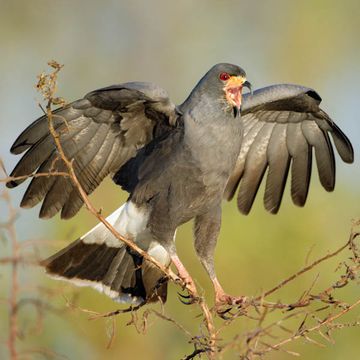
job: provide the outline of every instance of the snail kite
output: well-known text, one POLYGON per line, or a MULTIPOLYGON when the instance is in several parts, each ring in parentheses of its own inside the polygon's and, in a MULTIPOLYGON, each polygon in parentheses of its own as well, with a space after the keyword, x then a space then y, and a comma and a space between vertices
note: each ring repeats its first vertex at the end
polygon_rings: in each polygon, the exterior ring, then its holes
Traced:
MULTIPOLYGON (((214 284, 216 305, 241 301, 225 293, 217 279, 214 267, 214 251, 220 228, 222 199, 232 200, 237 191, 237 204, 241 213, 249 214, 260 184, 266 172, 264 203, 266 210, 274 214, 278 212, 289 170, 291 174, 291 198, 296 205, 303 206, 307 197, 311 173, 313 148, 320 181, 325 190, 333 191, 335 183, 335 164, 333 143, 343 162, 353 163, 353 151, 351 143, 341 130, 319 106, 322 98, 312 89, 296 85, 273 85, 242 95, 243 87, 250 87, 243 69, 235 65, 223 63, 212 67, 197 84, 188 97, 181 105, 175 106, 163 89, 152 83, 134 82, 115 85, 90 92, 84 97, 54 111, 54 125, 67 158, 72 160, 79 181, 87 194, 92 193, 104 178, 108 175, 129 194, 129 200, 107 218, 119 233, 132 239, 144 250, 165 266, 174 265, 190 290, 195 290, 193 281, 177 256, 175 244, 175 234, 178 226, 194 218, 195 251, 214 284)), ((73 282, 77 285, 91 286, 118 301, 136 304, 166 298, 167 285, 161 272, 118 240, 100 223, 86 234, 44 262, 48 273, 55 277, 73 282)), ((17 139, 10 150, 14 154, 25 153, 12 172, 13 177, 52 171, 66 171, 66 166, 60 158, 49 130, 47 118, 43 116, 28 126, 17 139)), ((30 208, 41 202, 40 218, 49 218, 60 212, 63 219, 74 217, 84 203, 77 189, 67 176, 33 177, 21 202, 21 207, 30 208)), ((14 187, 25 181, 16 179, 7 183, 7 187, 14 187)))

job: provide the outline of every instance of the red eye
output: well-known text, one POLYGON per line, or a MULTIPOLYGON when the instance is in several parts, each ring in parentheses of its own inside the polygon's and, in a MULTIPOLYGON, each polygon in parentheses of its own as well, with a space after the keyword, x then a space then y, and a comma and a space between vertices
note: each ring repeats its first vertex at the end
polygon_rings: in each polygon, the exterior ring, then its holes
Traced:
POLYGON ((227 81, 230 77, 230 75, 228 73, 224 72, 219 75, 220 80, 225 81, 227 81))

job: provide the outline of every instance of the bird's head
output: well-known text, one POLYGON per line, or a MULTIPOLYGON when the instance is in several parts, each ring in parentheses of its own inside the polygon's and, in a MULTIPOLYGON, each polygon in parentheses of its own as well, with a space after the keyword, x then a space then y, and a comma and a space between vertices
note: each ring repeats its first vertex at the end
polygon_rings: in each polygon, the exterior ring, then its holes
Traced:
POLYGON ((242 93, 243 87, 247 87, 251 92, 251 84, 246 79, 246 74, 243 69, 236 65, 225 63, 221 63, 214 66, 208 73, 206 77, 209 79, 215 89, 220 90, 221 98, 224 99, 226 104, 233 109, 233 113, 236 118, 240 112, 242 100, 242 93))
POLYGON ((222 88, 227 102, 233 109, 234 116, 236 117, 240 112, 242 101, 242 93, 243 87, 247 87, 251 92, 251 84, 246 79, 246 75, 245 71, 241 68, 235 65, 229 64, 219 64, 217 71, 219 80, 222 84, 222 88))
POLYGON ((247 87, 251 92, 251 84, 246 79, 246 72, 241 68, 239 66, 227 63, 219 63, 211 68, 198 83, 184 103, 179 106, 179 109, 194 108, 200 108, 206 104, 212 108, 221 106, 223 109, 225 104, 226 111, 233 113, 234 117, 238 116, 240 112, 242 100, 242 93, 243 87, 247 87))

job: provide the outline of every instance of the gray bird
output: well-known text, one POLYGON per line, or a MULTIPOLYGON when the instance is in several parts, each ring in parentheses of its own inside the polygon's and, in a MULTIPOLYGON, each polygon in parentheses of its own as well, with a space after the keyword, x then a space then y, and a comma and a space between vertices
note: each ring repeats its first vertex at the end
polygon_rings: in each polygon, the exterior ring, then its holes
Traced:
MULTIPOLYGON (((278 212, 291 164, 291 196, 295 205, 302 206, 306 203, 310 179, 313 147, 321 184, 328 191, 333 191, 335 183, 335 160, 330 134, 341 159, 347 163, 353 162, 353 150, 350 141, 324 111, 319 108, 321 98, 313 89, 295 85, 273 85, 242 96, 242 87, 251 87, 244 72, 239 66, 223 63, 212 66, 181 105, 175 106, 163 89, 151 83, 133 82, 116 85, 90 92, 83 98, 54 111, 54 127, 59 134, 62 147, 68 159, 72 160, 78 179, 86 193, 90 194, 109 173, 115 182, 130 194, 127 202, 106 219, 125 237, 131 238, 144 250, 165 266, 175 265, 181 279, 185 281, 191 293, 195 293, 195 284, 176 253, 175 240, 176 228, 194 218, 195 251, 214 284, 216 305, 238 303, 242 298, 227 295, 217 279, 214 267, 214 251, 220 229, 222 199, 232 200, 238 187, 237 204, 241 213, 248 215, 260 184, 267 169, 264 203, 266 210, 272 213, 278 212)), ((80 286, 91 286, 117 301, 135 304, 167 299, 167 282, 163 273, 114 237, 100 222, 86 234, 43 262, 47 272, 55 278, 69 281, 80 286)), ((66 170, 49 132, 47 119, 44 115, 23 131, 10 149, 13 154, 25 153, 10 175, 14 177, 36 173, 66 170)), ((72 218, 84 204, 81 196, 68 177, 33 177, 21 203, 22 208, 30 208, 41 202, 40 218, 50 218, 61 210, 61 218, 72 218)), ((14 188, 25 180, 14 180, 6 184, 14 188)))

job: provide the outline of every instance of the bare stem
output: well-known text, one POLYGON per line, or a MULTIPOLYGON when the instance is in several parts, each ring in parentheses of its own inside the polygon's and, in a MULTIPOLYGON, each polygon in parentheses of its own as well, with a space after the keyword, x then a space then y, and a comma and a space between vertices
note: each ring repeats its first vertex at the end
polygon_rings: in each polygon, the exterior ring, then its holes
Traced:
MULTIPOLYGON (((18 333, 18 325, 17 307, 19 286, 18 281, 18 262, 14 260, 11 264, 11 280, 10 284, 9 305, 9 327, 8 346, 10 358, 12 360, 18 359, 18 354, 16 346, 16 341, 18 333)), ((10 241, 11 247, 11 257, 15 259, 19 258, 19 247, 18 243, 14 224, 15 216, 15 209, 11 205, 10 200, 6 193, 3 193, 3 197, 8 205, 9 213, 9 217, 13 221, 9 221, 6 227, 9 234, 10 241)))

